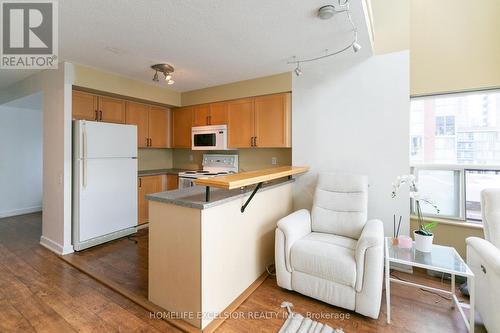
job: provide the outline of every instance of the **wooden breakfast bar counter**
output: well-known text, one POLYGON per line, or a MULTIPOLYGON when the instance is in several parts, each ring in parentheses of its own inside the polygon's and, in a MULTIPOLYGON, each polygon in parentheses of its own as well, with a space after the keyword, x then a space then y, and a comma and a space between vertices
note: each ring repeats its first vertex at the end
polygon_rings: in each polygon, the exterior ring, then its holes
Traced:
POLYGON ((279 167, 254 171, 246 172, 224 176, 209 178, 201 178, 196 180, 194 184, 201 186, 205 186, 205 201, 210 202, 210 187, 213 187, 232 190, 230 189, 242 188, 246 186, 257 184, 257 185, 246 202, 241 208, 242 214, 254 196, 264 183, 285 177, 289 179, 294 175, 306 172, 308 171, 308 167, 282 166, 284 167, 279 167))
POLYGON ((196 180, 197 185, 203 185, 187 189, 157 193, 149 196, 149 300, 199 329, 210 332, 222 323, 224 315, 236 309, 266 277, 265 266, 274 262, 274 231, 278 220, 292 212, 292 188, 294 181, 291 177, 307 171, 308 167, 294 167, 289 166, 196 180), (207 187, 210 194, 208 202, 206 197, 207 187))

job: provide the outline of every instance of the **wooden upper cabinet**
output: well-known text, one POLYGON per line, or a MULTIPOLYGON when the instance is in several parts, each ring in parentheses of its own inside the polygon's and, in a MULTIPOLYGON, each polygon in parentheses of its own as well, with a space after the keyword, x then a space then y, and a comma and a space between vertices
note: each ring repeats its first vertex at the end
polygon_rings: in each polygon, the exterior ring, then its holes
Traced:
POLYGON ((193 107, 193 119, 192 126, 204 126, 209 125, 210 107, 209 105, 201 105, 193 107))
POLYGON ((227 102, 227 109, 228 131, 228 147, 233 148, 245 148, 252 147, 252 139, 254 135, 254 102, 253 98, 248 98, 227 102))
POLYGON ((155 148, 169 148, 169 109, 159 107, 155 106, 150 106, 149 113, 149 146, 155 148))
POLYGON ((193 108, 181 108, 172 111, 172 146, 175 148, 191 148, 191 130, 193 119, 193 108))
POLYGON ((220 103, 214 103, 210 104, 209 126, 210 125, 218 125, 227 124, 227 117, 228 103, 226 102, 222 102, 220 103))
POLYGON ((126 101, 126 124, 137 125, 137 134, 138 148, 143 148, 148 147, 149 140, 148 118, 149 106, 145 104, 136 103, 126 101))
POLYGON ((79 120, 83 120, 96 121, 98 116, 97 112, 98 110, 97 101, 98 97, 95 95, 83 92, 77 91, 72 91, 72 115, 73 119, 79 120))
POLYGON ((283 93, 279 94, 255 97, 254 101, 255 123, 255 141, 254 143, 256 147, 291 147, 291 93, 283 93))
POLYGON ((99 120, 104 122, 119 123, 125 123, 125 101, 121 99, 111 98, 109 97, 99 96, 99 120))

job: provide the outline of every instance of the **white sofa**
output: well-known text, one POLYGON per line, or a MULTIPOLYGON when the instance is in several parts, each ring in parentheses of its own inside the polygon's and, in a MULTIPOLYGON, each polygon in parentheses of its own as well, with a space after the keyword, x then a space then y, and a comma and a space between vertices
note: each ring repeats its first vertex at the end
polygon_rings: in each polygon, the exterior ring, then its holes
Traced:
POLYGON ((475 276, 475 296, 476 308, 480 315, 488 332, 500 332, 500 223, 500 189, 486 189, 481 192, 481 205, 485 239, 474 237, 470 237, 466 239, 467 249, 467 262, 475 276))
POLYGON ((293 290, 333 305, 348 309, 373 318, 378 318, 381 301, 384 257, 383 250, 384 235, 382 222, 378 220, 367 221, 368 182, 365 176, 334 174, 320 174, 318 180, 311 213, 305 209, 297 211, 282 219, 277 224, 275 244, 275 258, 277 282, 280 287, 293 290))

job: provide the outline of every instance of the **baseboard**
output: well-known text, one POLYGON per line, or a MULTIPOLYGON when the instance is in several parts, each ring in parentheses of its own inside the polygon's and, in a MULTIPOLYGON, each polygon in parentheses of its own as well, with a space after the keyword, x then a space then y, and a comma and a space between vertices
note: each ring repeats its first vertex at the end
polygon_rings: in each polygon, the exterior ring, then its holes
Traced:
POLYGON ((149 228, 149 223, 143 223, 145 224, 141 224, 136 227, 136 229, 137 231, 142 229, 149 228))
POLYGON ((68 254, 74 252, 74 250, 72 246, 71 245, 67 246, 63 246, 46 237, 42 235, 40 239, 40 244, 46 248, 59 255, 63 255, 68 254))
POLYGON ((30 207, 18 209, 7 211, 0 212, 0 218, 4 218, 9 217, 21 215, 38 212, 42 211, 42 206, 32 206, 34 207, 30 207))

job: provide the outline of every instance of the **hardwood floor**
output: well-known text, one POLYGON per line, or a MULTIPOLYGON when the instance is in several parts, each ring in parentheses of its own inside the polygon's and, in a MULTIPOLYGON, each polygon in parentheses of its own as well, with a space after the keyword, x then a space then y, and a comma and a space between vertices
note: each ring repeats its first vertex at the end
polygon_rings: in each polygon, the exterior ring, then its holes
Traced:
POLYGON ((151 318, 149 312, 82 273, 58 258, 55 254, 39 245, 41 230, 41 214, 36 213, 16 217, 0 219, 0 332, 181 332, 163 320, 151 318))
MULTIPOLYGON (((71 332, 75 331, 104 332, 179 332, 176 328, 159 319, 151 319, 148 311, 79 271, 39 245, 41 226, 41 214, 30 214, 13 218, 0 219, 0 332, 71 332)), ((438 296, 414 288, 392 284, 392 325, 385 324, 385 299, 383 299, 379 320, 373 320, 278 287, 273 277, 269 277, 215 332, 276 332, 285 320, 286 310, 280 308, 281 301, 291 301, 294 305, 294 311, 319 317, 313 318, 334 327, 342 328, 347 332, 467 332, 457 310, 450 309, 450 302, 438 296)), ((115 241, 69 256, 83 265, 92 273, 119 285, 137 296, 147 298, 147 229, 137 233, 137 244, 126 238, 115 241)), ((419 273, 412 275, 394 272, 400 278, 422 281, 434 287, 449 288, 448 282, 419 273)), ((484 327, 477 325, 476 332, 485 332, 484 327)))

